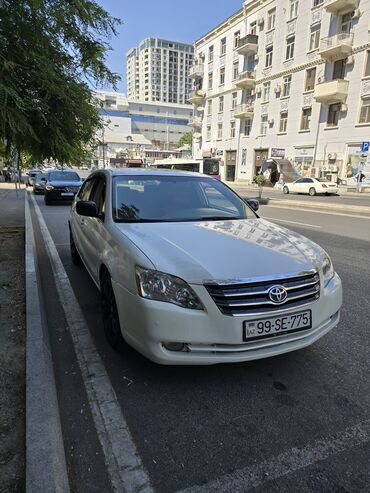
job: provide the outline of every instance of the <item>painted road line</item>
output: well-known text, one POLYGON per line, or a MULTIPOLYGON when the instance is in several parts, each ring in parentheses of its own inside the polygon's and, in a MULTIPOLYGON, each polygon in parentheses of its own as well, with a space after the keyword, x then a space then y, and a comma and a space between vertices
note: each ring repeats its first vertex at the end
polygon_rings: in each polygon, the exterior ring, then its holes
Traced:
POLYGON ((28 195, 26 190, 25 195, 25 264, 26 296, 26 322, 27 330, 26 353, 26 492, 31 493, 38 493, 44 491, 66 493, 70 492, 65 456, 52 357, 50 351, 48 333, 44 328, 39 287, 37 276, 38 269, 34 243, 34 234, 29 206, 28 195))
POLYGON ((263 216, 263 220, 264 219, 271 221, 274 221, 286 223, 291 224, 308 227, 316 229, 322 229, 322 227, 317 225, 308 224, 300 222, 293 221, 276 218, 269 217, 263 216))
POLYGON ((362 215, 349 214, 336 212, 330 212, 322 210, 314 209, 315 208, 305 209, 307 208, 292 209, 292 207, 283 206, 272 204, 271 205, 265 206, 263 207, 268 207, 272 209, 277 209, 294 210, 300 212, 302 211, 307 212, 328 215, 340 216, 344 217, 355 218, 367 220, 370 220, 370 216, 362 215))
POLYGON ((56 248, 36 200, 32 197, 39 224, 51 263, 59 297, 72 338, 78 362, 86 390, 94 422, 104 455, 113 490, 122 493, 152 493, 149 478, 140 458, 107 373, 90 334, 88 327, 56 248))
POLYGON ((195 486, 185 489, 177 493, 214 493, 245 492, 251 489, 259 487, 268 481, 275 480, 293 473, 301 469, 325 460, 332 456, 349 450, 353 448, 364 444, 370 442, 370 419, 361 423, 325 438, 319 439, 311 444, 301 448, 294 447, 278 455, 260 463, 252 465, 221 477, 204 485, 195 486))

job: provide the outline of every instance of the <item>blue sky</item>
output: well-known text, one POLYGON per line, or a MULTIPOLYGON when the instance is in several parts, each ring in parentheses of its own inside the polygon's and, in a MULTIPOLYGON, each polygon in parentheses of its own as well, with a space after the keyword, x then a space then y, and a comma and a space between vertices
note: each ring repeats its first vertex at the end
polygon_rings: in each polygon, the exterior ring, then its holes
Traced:
POLYGON ((120 92, 126 90, 125 76, 125 60, 126 52, 131 48, 137 46, 140 41, 147 37, 160 37, 166 39, 191 43, 242 7, 243 0, 96 0, 99 4, 115 17, 121 18, 123 22, 119 29, 119 35, 110 41, 113 51, 109 53, 108 64, 111 69, 121 75, 122 79, 117 88, 120 92))

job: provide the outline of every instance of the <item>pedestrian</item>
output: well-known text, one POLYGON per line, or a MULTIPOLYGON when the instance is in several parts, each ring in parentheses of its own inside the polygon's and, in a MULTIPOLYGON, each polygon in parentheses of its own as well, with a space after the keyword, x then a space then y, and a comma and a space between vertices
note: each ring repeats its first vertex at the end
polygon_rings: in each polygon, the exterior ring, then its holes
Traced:
POLYGON ((360 171, 357 176, 357 192, 360 193, 362 192, 362 183, 365 178, 365 175, 360 171))

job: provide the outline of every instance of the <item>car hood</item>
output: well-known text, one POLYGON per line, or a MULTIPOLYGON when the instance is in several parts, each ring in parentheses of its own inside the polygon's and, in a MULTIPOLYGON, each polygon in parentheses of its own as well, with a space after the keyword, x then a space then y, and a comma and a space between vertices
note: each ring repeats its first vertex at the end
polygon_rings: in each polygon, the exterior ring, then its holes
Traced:
POLYGON ((262 276, 271 276, 305 271, 319 267, 324 254, 323 249, 303 236, 262 219, 247 220, 171 223, 127 224, 129 223, 116 224, 122 234, 128 237, 150 260, 157 270, 176 275, 191 283, 200 284, 210 280, 215 280, 220 282, 262 276))
POLYGON ((48 181, 47 184, 56 187, 79 187, 81 186, 83 182, 69 181, 48 181))

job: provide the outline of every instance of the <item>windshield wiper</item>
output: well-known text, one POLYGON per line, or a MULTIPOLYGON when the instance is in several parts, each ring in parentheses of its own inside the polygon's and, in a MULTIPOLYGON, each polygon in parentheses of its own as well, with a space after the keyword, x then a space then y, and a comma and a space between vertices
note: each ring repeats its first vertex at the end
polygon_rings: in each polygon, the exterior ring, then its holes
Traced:
POLYGON ((232 220, 238 220, 246 219, 248 218, 242 217, 220 216, 203 216, 196 220, 208 221, 207 220, 213 221, 232 220))

